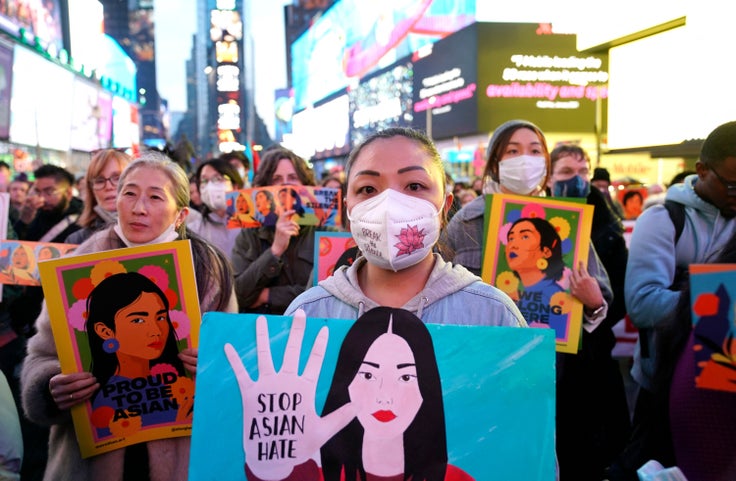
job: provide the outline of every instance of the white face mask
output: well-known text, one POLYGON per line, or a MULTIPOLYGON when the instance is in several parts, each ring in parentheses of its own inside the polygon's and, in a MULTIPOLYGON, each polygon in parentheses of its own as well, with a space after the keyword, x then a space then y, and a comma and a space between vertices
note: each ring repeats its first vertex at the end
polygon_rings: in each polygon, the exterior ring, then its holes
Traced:
POLYGON ((400 193, 391 189, 386 189, 381 194, 356 204, 348 214, 352 235, 362 253, 368 262, 386 270, 398 271, 417 264, 427 256, 438 239, 440 231, 439 210, 429 201, 400 193))
POLYGON ((163 233, 156 238, 148 242, 138 243, 133 242, 128 239, 123 232, 118 219, 118 221, 113 228, 118 235, 127 247, 136 247, 146 245, 150 245, 159 243, 170 242, 178 239, 179 235, 176 229, 176 221, 169 226, 163 233))
POLYGON ((209 207, 213 211, 223 210, 227 208, 226 197, 226 193, 227 187, 225 182, 208 182, 200 188, 200 197, 203 203, 209 207))
POLYGON ((243 167, 237 169, 237 171, 241 178, 243 183, 243 188, 249 188, 251 187, 250 182, 248 176, 248 170, 247 172, 243 167))
POLYGON ((543 181, 546 175, 546 158, 541 156, 522 155, 517 157, 505 159, 499 162, 499 182, 501 186, 515 194, 526 195, 538 188, 543 181))

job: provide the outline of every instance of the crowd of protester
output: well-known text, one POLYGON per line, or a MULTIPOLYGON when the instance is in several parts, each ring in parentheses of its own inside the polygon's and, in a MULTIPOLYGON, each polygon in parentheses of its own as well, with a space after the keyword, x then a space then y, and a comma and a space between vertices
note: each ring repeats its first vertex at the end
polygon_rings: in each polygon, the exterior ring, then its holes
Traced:
MULTIPOLYGON (((379 305, 407 309, 425 322, 526 327, 525 315, 510 296, 480 279, 485 233, 486 195, 498 193, 577 199, 595 207, 588 259, 571 269, 570 292, 584 307, 582 342, 578 354, 556 354, 556 449, 559 480, 626 481, 638 479, 637 469, 652 458, 666 467, 678 466, 690 481, 736 480, 733 433, 736 429, 733 393, 699 393, 684 381, 693 366, 687 267, 691 263, 733 263, 736 238, 736 121, 718 126, 705 140, 693 173, 675 178, 664 192, 650 192, 651 201, 645 205, 638 190, 617 203, 607 170, 593 167, 585 150, 572 144, 549 148, 543 131, 527 120, 512 120, 497 127, 490 138, 483 175, 464 184, 449 177, 434 143, 421 132, 400 128, 378 132, 353 149, 343 172, 317 179, 305 159, 279 145, 265 150, 257 167, 240 152, 187 165, 193 153, 145 151, 137 158, 110 148, 92 153, 87 169, 79 179, 62 167, 44 164, 31 173, 12 176, 8 165, 0 162, 0 190, 9 192, 8 239, 78 244, 77 255, 188 238, 191 242, 201 310, 292 315, 300 308, 313 317, 356 318, 379 305), (346 219, 336 228, 352 232, 358 255, 317 286, 311 288, 316 227, 297 224, 295 207, 275 213, 274 225, 228 229, 227 193, 250 187, 322 186, 342 190, 346 219), (630 414, 621 371, 611 353, 615 343, 613 326, 627 316, 641 330, 631 372, 637 384, 636 408, 630 414), (397 259, 365 233, 377 229, 387 241, 394 223, 410 218, 424 229, 424 245, 397 259), (666 201, 679 203, 685 225, 678 230, 666 201), (623 222, 637 217, 628 247, 623 222)), ((186 479, 189 454, 189 437, 146 442, 82 460, 68 409, 89 400, 100 384, 91 373, 62 374, 41 287, 4 285, 0 313, 0 479, 47 480, 148 479, 156 481, 186 479)), ((196 373, 197 351, 189 348, 180 354, 182 365, 196 373)), ((536 268, 547 271, 554 248, 538 245, 543 261, 536 268)))

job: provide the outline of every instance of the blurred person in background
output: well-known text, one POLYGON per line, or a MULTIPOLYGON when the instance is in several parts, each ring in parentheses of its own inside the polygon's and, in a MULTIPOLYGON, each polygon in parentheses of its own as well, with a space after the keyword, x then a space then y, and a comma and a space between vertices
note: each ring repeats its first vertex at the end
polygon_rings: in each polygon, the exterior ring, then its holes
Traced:
POLYGON ((202 163, 198 168, 195 175, 202 205, 200 215, 188 222, 188 228, 202 237, 218 248, 230 259, 239 230, 227 228, 228 217, 227 210, 226 194, 235 190, 239 190, 243 188, 241 177, 235 168, 228 161, 221 159, 214 159, 202 163))
POLYGON ((611 195, 611 180, 609 171, 606 168, 598 167, 593 170, 593 175, 591 179, 591 185, 599 190, 603 195, 608 205, 617 217, 621 220, 624 218, 623 209, 614 196, 611 195))
MULTIPOLYGON (((235 286, 240 312, 252 312, 282 314, 291 301, 311 283, 314 253, 314 226, 299 226, 293 218, 296 211, 292 209, 281 212, 274 226, 241 229, 232 252, 232 259, 235 276, 235 286)), ((303 159, 288 149, 278 147, 265 150, 253 183, 255 187, 296 185, 315 185, 314 175, 303 159)))
POLYGON ((25 173, 22 173, 15 176, 8 186, 8 191, 10 199, 9 212, 9 219, 12 225, 17 221, 20 215, 20 210, 24 204, 28 195, 31 185, 25 173))
POLYGON ((46 163, 34 171, 35 182, 28 195, 20 213, 20 217, 13 227, 21 240, 25 240, 45 242, 64 242, 67 236, 80 228, 76 223, 82 210, 83 204, 81 200, 73 196, 72 190, 74 182, 74 176, 63 168, 46 163))
POLYGON ((0 192, 7 192, 9 184, 11 180, 11 172, 10 165, 4 161, 0 161, 0 192))
POLYGON ((250 171, 251 163, 247 156, 242 151, 232 151, 221 155, 220 159, 230 163, 239 175, 242 181, 243 188, 251 188, 250 175, 250 171))
POLYGON ((190 199, 190 209, 198 212, 202 210, 203 204, 200 195, 198 185, 196 172, 189 176, 189 181, 190 199))
POLYGON ((83 190, 89 194, 85 200, 83 210, 77 222, 80 229, 68 236, 64 242, 71 244, 81 244, 95 232, 110 224, 114 224, 117 220, 117 187, 122 171, 133 160, 129 155, 114 149, 105 149, 94 152, 91 158, 86 173, 83 178, 83 190))
POLYGON ((583 329, 581 347, 577 354, 557 354, 558 367, 562 372, 557 384, 557 452, 562 478, 568 480, 598 480, 625 444, 630 432, 629 412, 623 378, 618 364, 611 355, 616 339, 612 329, 625 315, 624 288, 625 268, 628 255, 622 223, 609 207, 603 194, 596 188, 591 188, 589 156, 580 146, 563 144, 554 148, 550 154, 552 173, 548 185, 551 195, 555 197, 586 199, 587 204, 594 206, 591 234, 591 240, 608 275, 613 293, 606 317, 594 331, 583 329), (596 409, 580 409, 579 399, 587 399, 596 409))
MULTIPOLYGON (((48 446, 49 462, 43 479, 49 481, 108 480, 112 481, 133 480, 168 481, 187 479, 190 444, 190 436, 154 440, 136 444, 85 459, 81 458, 72 420, 69 411, 72 407, 89 400, 101 385, 90 372, 62 374, 48 314, 45 307, 35 323, 39 333, 28 342, 28 352, 21 375, 23 409, 29 418, 42 426, 50 426, 52 434, 48 446)), ((194 263, 196 285, 186 287, 196 289, 202 312, 213 311, 236 312, 236 304, 232 287, 232 273, 229 262, 218 249, 214 249, 204 240, 187 230, 185 221, 189 208, 189 184, 187 175, 181 167, 160 153, 148 150, 122 172, 118 185, 117 223, 94 234, 75 251, 82 254, 189 239, 194 263)), ((196 372, 197 349, 182 349, 178 355, 188 372, 196 372)))

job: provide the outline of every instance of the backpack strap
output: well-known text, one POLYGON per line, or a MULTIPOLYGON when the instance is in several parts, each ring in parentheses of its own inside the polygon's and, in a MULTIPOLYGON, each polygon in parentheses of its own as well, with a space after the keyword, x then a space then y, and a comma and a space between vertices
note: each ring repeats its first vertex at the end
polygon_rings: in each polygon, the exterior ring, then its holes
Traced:
POLYGON ((685 206, 678 202, 671 200, 665 200, 664 206, 667 210, 675 229, 675 236, 674 240, 676 245, 681 235, 684 228, 685 218, 685 206))
MULTIPOLYGON (((676 245, 684 229, 685 219, 685 206, 678 202, 671 200, 665 200, 664 205, 674 226, 675 230, 674 245, 676 245)), ((650 356, 648 342, 648 329, 644 328, 639 330, 640 342, 640 353, 643 358, 647 358, 650 356)), ((679 285, 682 281, 683 277, 686 278, 686 271, 682 272, 678 267, 675 274, 675 279, 671 288, 679 285)))

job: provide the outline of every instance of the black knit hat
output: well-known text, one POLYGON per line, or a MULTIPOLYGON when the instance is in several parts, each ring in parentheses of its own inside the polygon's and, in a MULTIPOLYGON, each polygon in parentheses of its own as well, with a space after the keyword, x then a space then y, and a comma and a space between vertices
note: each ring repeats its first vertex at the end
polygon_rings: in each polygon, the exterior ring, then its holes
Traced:
POLYGON ((602 180, 603 180, 609 183, 611 182, 610 175, 610 174, 607 169, 598 167, 600 168, 595 168, 594 171, 591 181, 602 180))

